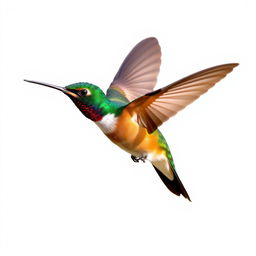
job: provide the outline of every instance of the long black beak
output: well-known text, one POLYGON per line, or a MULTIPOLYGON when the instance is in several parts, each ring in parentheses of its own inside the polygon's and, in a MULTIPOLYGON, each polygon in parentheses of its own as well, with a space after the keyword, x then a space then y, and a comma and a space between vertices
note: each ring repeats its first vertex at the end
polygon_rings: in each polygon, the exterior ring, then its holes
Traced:
POLYGON ((28 80, 24 79, 25 82, 27 82, 41 85, 55 89, 61 91, 67 95, 73 97, 78 98, 78 95, 70 91, 63 87, 50 84, 36 81, 28 80))

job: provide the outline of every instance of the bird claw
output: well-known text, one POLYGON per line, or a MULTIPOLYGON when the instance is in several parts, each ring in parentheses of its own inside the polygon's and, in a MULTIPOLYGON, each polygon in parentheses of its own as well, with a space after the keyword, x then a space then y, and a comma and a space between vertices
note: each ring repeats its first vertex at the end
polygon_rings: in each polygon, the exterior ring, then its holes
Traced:
POLYGON ((140 160, 136 157, 132 155, 131 154, 131 158, 134 162, 138 163, 139 161, 140 160))
POLYGON ((146 157, 146 156, 137 157, 132 155, 131 156, 132 160, 137 163, 140 161, 143 161, 141 162, 145 163, 146 157))

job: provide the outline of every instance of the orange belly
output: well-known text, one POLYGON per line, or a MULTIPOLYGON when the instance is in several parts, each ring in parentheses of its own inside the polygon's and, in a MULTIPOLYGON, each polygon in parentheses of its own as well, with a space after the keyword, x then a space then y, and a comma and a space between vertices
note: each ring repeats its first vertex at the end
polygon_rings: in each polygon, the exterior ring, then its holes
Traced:
POLYGON ((146 128, 139 126, 137 122, 133 120, 131 115, 127 110, 123 110, 122 114, 118 118, 115 124, 115 128, 110 132, 105 134, 111 141, 127 152, 136 157, 144 157, 148 160, 159 170, 167 177, 172 181, 174 177, 168 158, 166 154, 166 149, 162 148, 159 142, 159 136, 157 131, 150 134, 148 133, 146 128))
POLYGON ((128 111, 124 110, 118 118, 116 125, 115 130, 111 133, 106 134, 111 141, 126 151, 136 156, 147 155, 151 153, 156 154, 162 154, 164 150, 160 146, 158 142, 158 137, 156 133, 148 134, 147 130, 136 123, 138 122, 133 121, 131 116, 128 111))

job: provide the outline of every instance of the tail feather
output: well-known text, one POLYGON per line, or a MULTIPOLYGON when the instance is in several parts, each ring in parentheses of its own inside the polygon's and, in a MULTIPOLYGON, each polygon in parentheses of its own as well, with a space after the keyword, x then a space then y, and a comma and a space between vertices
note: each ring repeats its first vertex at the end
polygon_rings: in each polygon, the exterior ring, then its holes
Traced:
POLYGON ((187 199, 190 201, 191 201, 189 196, 186 190, 178 176, 176 172, 174 170, 174 178, 175 179, 171 180, 164 175, 160 170, 153 165, 157 173, 163 182, 170 191, 178 196, 181 194, 187 199))

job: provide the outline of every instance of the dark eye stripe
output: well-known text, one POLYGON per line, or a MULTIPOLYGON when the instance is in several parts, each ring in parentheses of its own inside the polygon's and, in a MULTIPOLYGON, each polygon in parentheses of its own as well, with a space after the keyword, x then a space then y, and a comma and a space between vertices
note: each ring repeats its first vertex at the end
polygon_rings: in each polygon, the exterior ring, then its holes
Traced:
POLYGON ((77 93, 77 90, 73 89, 66 89, 69 91, 75 93, 77 93))
POLYGON ((88 90, 84 88, 80 88, 78 89, 68 89, 68 91, 72 92, 80 96, 86 96, 88 94, 88 90))

